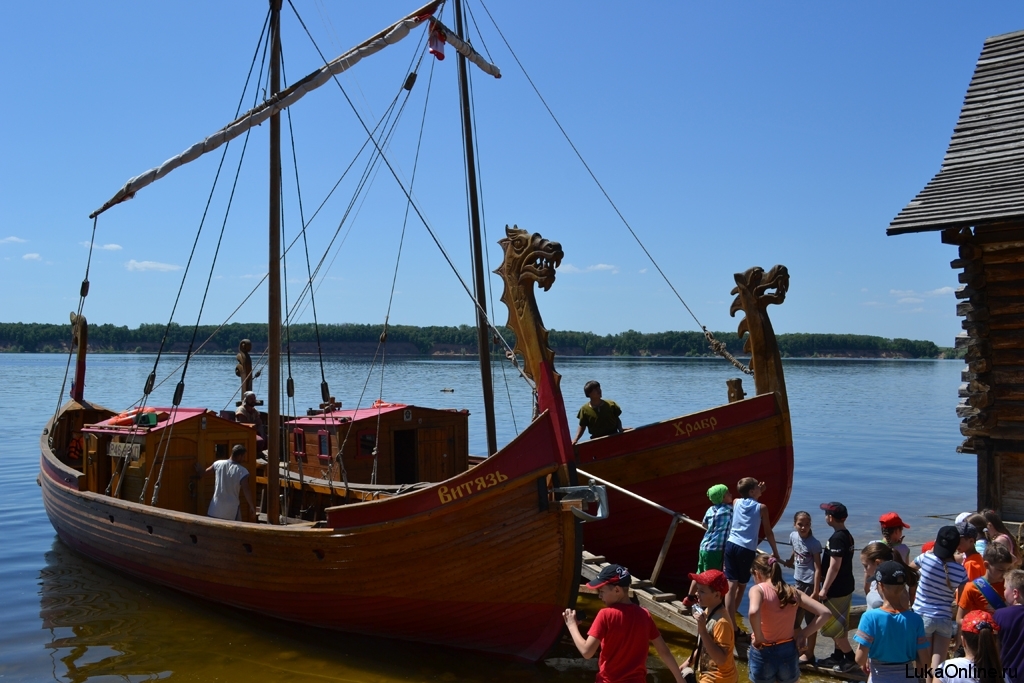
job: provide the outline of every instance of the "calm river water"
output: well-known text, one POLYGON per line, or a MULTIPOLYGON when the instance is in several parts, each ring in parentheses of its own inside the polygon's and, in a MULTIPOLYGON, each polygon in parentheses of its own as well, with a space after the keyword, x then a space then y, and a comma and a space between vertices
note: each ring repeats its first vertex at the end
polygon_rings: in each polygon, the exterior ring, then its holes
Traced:
MULTIPOLYGON (((37 485, 39 432, 57 405, 66 356, 0 354, 0 444, 0 515, 7 521, 0 545, 0 677, 5 681, 273 680, 278 681, 593 681, 595 668, 580 661, 571 644, 558 646, 546 662, 533 666, 421 646, 313 630, 200 603, 178 594, 118 576, 71 552, 57 540, 43 510, 37 485)), ((975 500, 975 458, 954 452, 961 440, 955 410, 962 361, 793 360, 785 362, 795 442, 796 472, 790 504, 775 534, 787 539, 793 511, 812 510, 816 535, 823 540, 829 535, 817 505, 839 499, 850 508, 849 527, 860 547, 877 537, 877 515, 895 508, 912 527, 906 534, 912 547, 932 538, 942 516, 973 508, 975 500)), ((739 374, 722 360, 655 359, 557 359, 570 416, 583 401, 582 384, 598 378, 606 396, 621 404, 625 426, 637 426, 726 402, 725 380, 739 374)), ((332 393, 348 407, 369 405, 376 397, 427 406, 469 408, 472 452, 484 453, 482 402, 476 360, 390 360, 383 374, 366 359, 332 358, 324 362, 332 393)), ((124 408, 138 397, 154 358, 145 355, 91 356, 85 397, 112 408, 124 408)), ((190 365, 184 404, 222 409, 230 403, 237 383, 232 356, 196 357, 190 365)), ((530 418, 530 394, 522 380, 496 369, 499 443, 507 442, 530 418)), ((314 357, 292 359, 299 411, 319 402, 320 367, 314 357)), ((666 637, 680 662, 693 646, 686 636, 666 630, 666 637)), ((177 374, 158 388, 150 405, 169 405, 177 374)), ((170 356, 161 364, 163 378, 182 360, 170 356)), ((663 670, 656 680, 672 680, 663 670)))

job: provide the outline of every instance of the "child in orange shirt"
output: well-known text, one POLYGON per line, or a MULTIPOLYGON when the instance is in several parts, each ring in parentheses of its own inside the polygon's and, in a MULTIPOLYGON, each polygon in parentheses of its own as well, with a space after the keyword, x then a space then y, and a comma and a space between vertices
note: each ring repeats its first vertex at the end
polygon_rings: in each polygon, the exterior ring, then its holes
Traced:
POLYGON ((970 581, 965 584, 958 601, 958 609, 956 619, 959 625, 967 613, 977 610, 991 612, 1006 606, 1003 598, 1004 588, 1004 575, 1013 568, 1013 558, 1010 552, 1004 546, 993 543, 987 546, 984 556, 984 563, 986 570, 984 577, 970 581))
POLYGON ((972 544, 966 547, 962 563, 966 571, 970 581, 983 577, 986 571, 984 557, 975 547, 979 531, 974 525, 967 521, 963 521, 955 525, 963 538, 968 538, 972 540, 972 544))

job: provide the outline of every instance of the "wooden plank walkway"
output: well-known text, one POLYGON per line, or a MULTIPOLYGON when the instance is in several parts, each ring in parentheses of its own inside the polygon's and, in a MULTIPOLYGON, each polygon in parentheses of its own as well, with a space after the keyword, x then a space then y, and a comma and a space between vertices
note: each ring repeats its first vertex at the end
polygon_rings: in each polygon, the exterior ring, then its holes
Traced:
MULTIPOLYGON (((634 578, 630 591, 631 596, 653 615, 694 636, 697 634, 696 623, 692 616, 683 613, 684 605, 676 594, 660 590, 648 581, 634 578)), ((583 551, 582 576, 589 581, 596 578, 602 568, 609 563, 605 557, 583 551)), ((836 672, 830 669, 804 664, 800 669, 807 673, 853 681, 867 681, 867 676, 860 672, 848 673, 836 672)), ((745 639, 737 644, 736 653, 739 660, 746 661, 749 640, 745 639)), ((851 626, 855 629, 862 610, 851 611, 851 626)), ((584 585, 580 587, 582 592, 595 592, 584 585)))

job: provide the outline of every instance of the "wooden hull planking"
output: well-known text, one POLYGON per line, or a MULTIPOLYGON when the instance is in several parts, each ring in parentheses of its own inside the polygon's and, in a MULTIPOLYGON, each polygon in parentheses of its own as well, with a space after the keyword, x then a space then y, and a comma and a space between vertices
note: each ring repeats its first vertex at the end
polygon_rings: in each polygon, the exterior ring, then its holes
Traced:
MULTIPOLYGON (((579 468, 700 522, 710 503, 705 492, 714 484, 726 484, 734 493, 738 479, 751 476, 768 485, 761 500, 768 508, 772 524, 778 523, 790 496, 793 473, 793 451, 789 415, 781 410, 774 394, 767 394, 580 444, 577 448, 579 468)), ((653 570, 672 519, 668 515, 609 488, 610 518, 586 526, 584 545, 588 551, 608 557, 608 561, 622 564, 638 577, 648 577, 653 570)), ((702 531, 686 523, 679 524, 658 581, 682 589, 689 585, 687 574, 696 570, 702 531)))
POLYGON ((290 621, 363 634, 437 644, 537 661, 562 632, 561 611, 574 602, 579 566, 578 522, 549 499, 545 478, 559 469, 552 419, 546 414, 491 460, 494 484, 477 468, 440 484, 395 498, 334 508, 327 512, 334 528, 284 527, 231 522, 155 508, 78 490, 74 470, 59 462, 41 438, 41 483, 45 509, 60 538, 77 551, 111 568, 215 602, 290 621))

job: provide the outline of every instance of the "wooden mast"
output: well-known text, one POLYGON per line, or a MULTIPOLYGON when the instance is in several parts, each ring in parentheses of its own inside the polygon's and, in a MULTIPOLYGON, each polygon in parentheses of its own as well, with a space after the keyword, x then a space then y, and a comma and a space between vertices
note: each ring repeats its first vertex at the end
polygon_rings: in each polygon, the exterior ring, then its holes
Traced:
MULTIPOLYGON (((267 517, 269 524, 278 524, 280 520, 279 478, 280 446, 280 368, 281 334, 280 263, 281 166, 280 161, 280 117, 275 113, 270 119, 270 182, 269 186, 268 335, 268 389, 267 466, 268 496, 267 517)), ((273 98, 280 89, 280 20, 281 0, 270 0, 271 13, 270 24, 270 38, 271 44, 269 98, 273 98)))
MULTIPOLYGON (((488 456, 497 452, 497 445, 490 356, 490 335, 486 312, 486 288, 481 231, 481 222, 476 175, 473 129, 468 84, 467 58, 459 52, 458 57, 458 69, 465 149, 468 193, 469 197, 474 273, 474 291, 478 306, 476 310, 478 337, 478 348, 485 412, 488 456)), ((455 30, 460 39, 466 41, 462 13, 461 0, 454 0, 455 30)))

